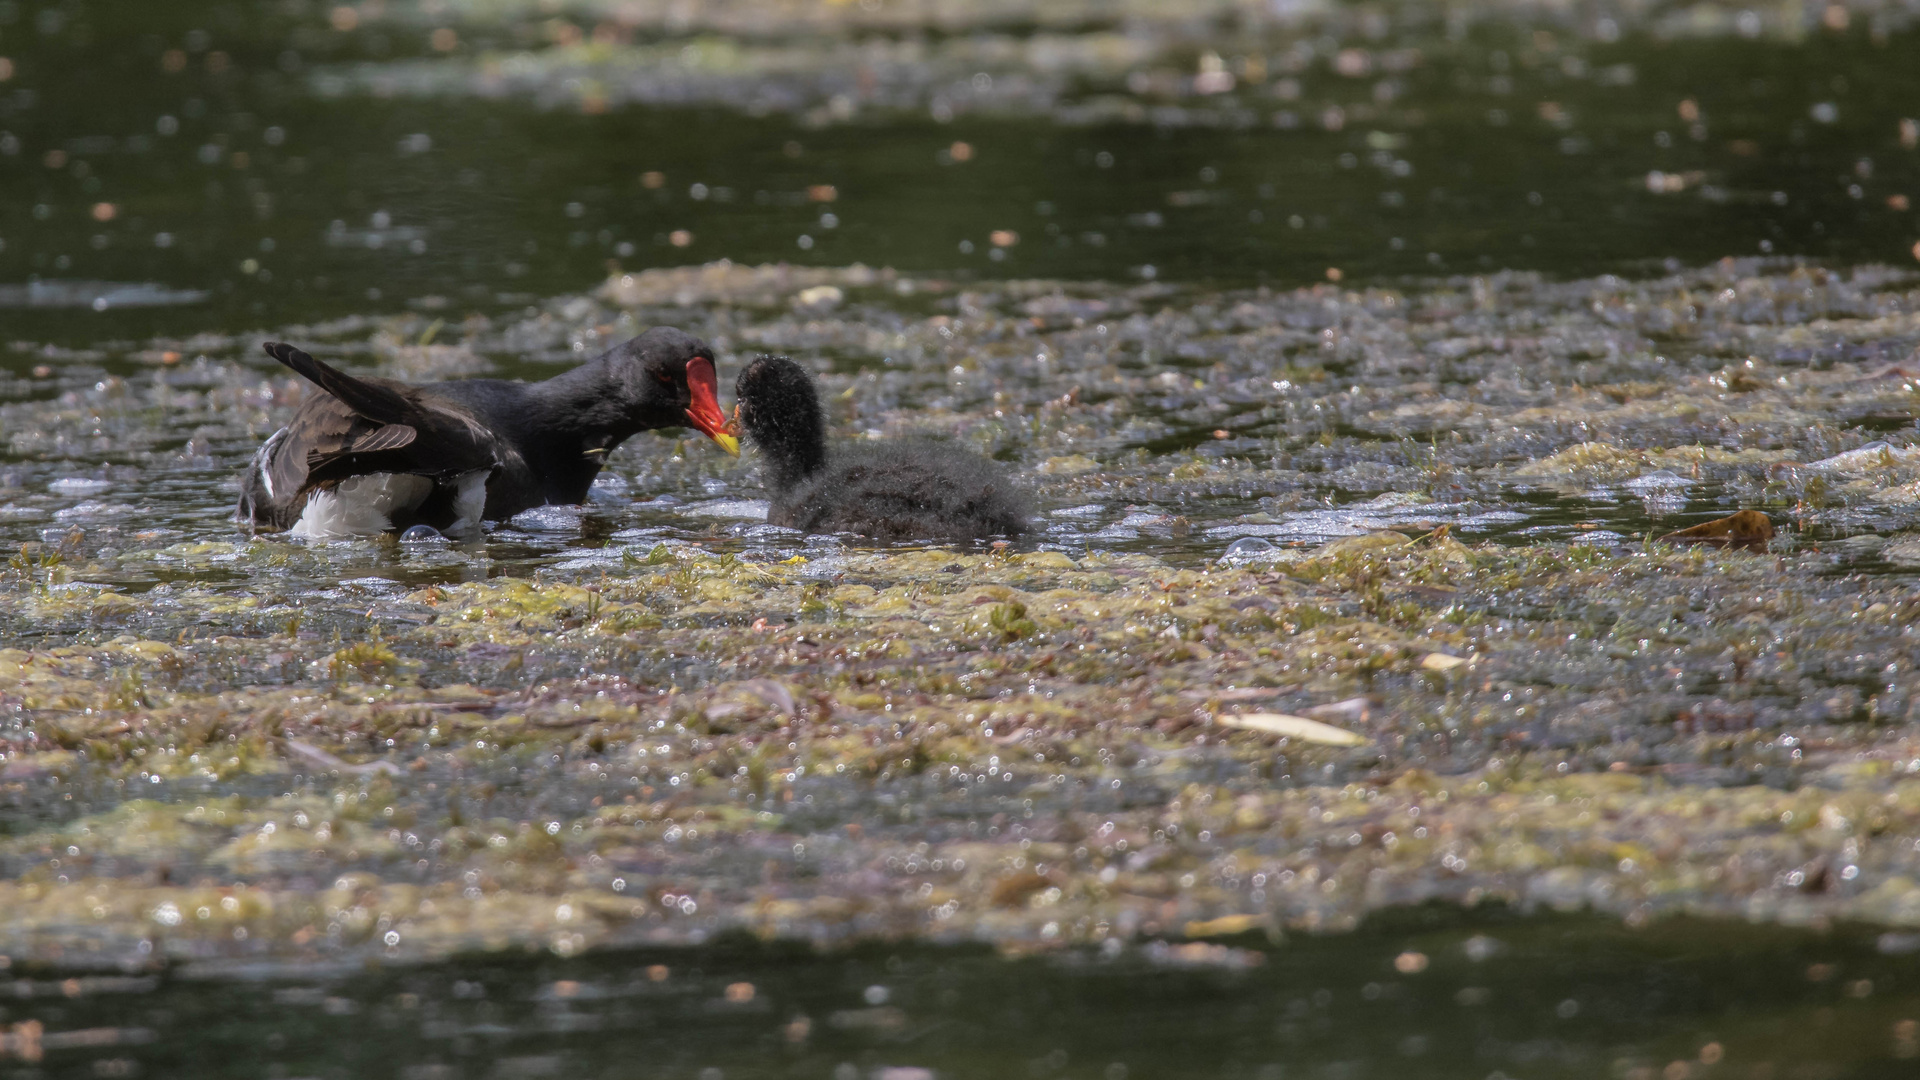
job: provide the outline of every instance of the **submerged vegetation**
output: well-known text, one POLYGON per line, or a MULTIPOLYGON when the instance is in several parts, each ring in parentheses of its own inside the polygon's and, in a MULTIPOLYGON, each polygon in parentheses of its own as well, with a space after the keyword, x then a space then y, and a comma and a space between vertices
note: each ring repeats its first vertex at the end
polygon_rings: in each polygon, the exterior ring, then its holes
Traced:
POLYGON ((1500 1076, 1687 1080, 1898 1075, 1920 1047, 1910 956, 1920 945, 1920 440, 1920 139, 1910 10, 1881 3, 1594 5, 1273 2, 450 0, 140 5, 0 4, 0 310, 0 1044, 0 1063, 49 1075, 526 1077, 654 1071, 687 1078, 1234 1077, 1500 1076), (312 389, 259 354, 262 339, 293 340, 341 369, 404 379, 544 378, 663 324, 713 342, 724 387, 756 353, 789 354, 815 374, 834 440, 928 437, 995 460, 1032 495, 1033 530, 1006 543, 876 545, 773 527, 758 468, 670 430, 623 443, 581 506, 535 506, 470 542, 392 537, 326 543, 252 537, 230 520, 240 468, 312 389))
POLYGON ((1015 547, 866 549, 764 525, 754 481, 695 442, 645 437, 620 450, 590 507, 531 510, 475 545, 250 541, 222 519, 226 478, 299 390, 236 338, 152 343, 124 354, 161 360, 42 401, 1 406, 16 441, 4 509, 18 551, 3 573, 6 836, 0 838, 7 950, 26 955, 444 955, 475 947, 701 941, 726 930, 827 941, 906 936, 1029 947, 1151 936, 1350 926, 1372 909, 1427 900, 1605 911, 1637 922, 1682 912, 1804 922, 1920 923, 1920 745, 1911 734, 1914 597, 1903 566, 1920 456, 1875 432, 1919 410, 1905 361, 1920 293, 1903 273, 1730 263, 1649 282, 1482 277, 1397 289, 1215 292, 1039 282, 969 288, 882 272, 715 266, 628 276, 509 320, 474 319, 423 347, 418 316, 305 329, 343 359, 393 371, 499 367, 511 348, 574 355, 656 321, 689 326, 733 354, 775 348, 815 358, 842 430, 943 435, 995 454, 1027 476, 1050 524, 1015 547), (1661 536, 1742 506, 1765 512, 1780 531, 1758 549, 1691 547, 1661 536))

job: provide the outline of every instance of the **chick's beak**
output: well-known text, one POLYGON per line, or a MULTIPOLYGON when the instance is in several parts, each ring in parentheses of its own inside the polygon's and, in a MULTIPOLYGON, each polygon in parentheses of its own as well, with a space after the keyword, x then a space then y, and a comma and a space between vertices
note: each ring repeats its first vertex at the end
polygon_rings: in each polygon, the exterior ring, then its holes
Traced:
POLYGON ((717 382, 712 361, 706 357, 696 357, 688 362, 686 374, 691 399, 686 414, 690 422, 728 453, 735 456, 739 454, 739 440, 727 430, 726 418, 720 407, 716 393, 717 382))

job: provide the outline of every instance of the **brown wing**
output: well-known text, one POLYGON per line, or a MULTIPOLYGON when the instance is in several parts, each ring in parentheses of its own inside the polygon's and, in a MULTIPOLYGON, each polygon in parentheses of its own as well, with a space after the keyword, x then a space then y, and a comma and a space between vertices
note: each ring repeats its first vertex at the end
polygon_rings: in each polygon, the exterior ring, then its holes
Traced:
POLYGON ((362 436, 370 434, 382 425, 370 423, 337 398, 322 392, 307 396, 288 423, 282 436, 272 448, 263 466, 270 482, 270 490, 276 499, 288 499, 307 488, 310 468, 340 455, 362 436))
POLYGON ((350 449, 355 453, 368 453, 402 448, 412 443, 417 437, 417 429, 405 424, 394 423, 384 425, 357 438, 350 449))

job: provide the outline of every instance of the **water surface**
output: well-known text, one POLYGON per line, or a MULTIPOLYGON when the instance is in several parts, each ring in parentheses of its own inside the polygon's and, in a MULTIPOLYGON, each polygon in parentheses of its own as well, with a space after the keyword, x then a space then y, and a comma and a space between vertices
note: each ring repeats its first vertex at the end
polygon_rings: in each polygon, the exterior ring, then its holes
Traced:
POLYGON ((1272 5, 1234 9, 858 5, 90 3, 0 5, 0 633, 0 956, 11 978, 0 1070, 32 1076, 829 1076, 1618 1077, 1897 1077, 1919 1050, 1907 928, 1920 923, 1913 570, 1920 562, 1915 32, 1893 11, 1789 9, 1622 13, 1272 5), (540 508, 467 545, 249 538, 229 520, 236 472, 305 392, 257 344, 291 339, 348 368, 406 378, 545 377, 657 323, 712 339, 726 372, 757 351, 789 352, 820 373, 837 439, 932 437, 999 459, 1036 493, 1036 530, 1007 549, 869 545, 769 528, 755 470, 678 431, 630 441, 584 508, 540 508), (1659 537, 1737 509, 1763 510, 1779 533, 1761 552, 1680 549, 1659 537), (1254 712, 1308 713, 1360 740, 1354 747, 1233 727, 1254 712))

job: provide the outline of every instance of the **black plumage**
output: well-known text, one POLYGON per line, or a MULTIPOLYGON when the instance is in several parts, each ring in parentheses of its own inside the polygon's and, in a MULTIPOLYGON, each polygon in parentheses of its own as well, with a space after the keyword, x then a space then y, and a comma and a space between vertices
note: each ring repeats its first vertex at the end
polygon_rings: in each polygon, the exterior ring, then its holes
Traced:
POLYGON ((391 529, 423 524, 442 529, 504 519, 536 505, 583 502, 609 451, 638 431, 679 426, 697 427, 733 453, 738 451, 718 405, 711 346, 678 330, 658 327, 577 368, 538 383, 473 378, 418 386, 383 378, 348 376, 289 344, 267 343, 264 350, 319 388, 258 451, 244 477, 236 516, 245 524, 274 532, 299 524, 317 493, 336 498, 365 487, 342 482, 369 477, 421 478, 385 484, 382 516, 391 529), (475 505, 484 480, 484 506, 475 505))
POLYGON ((922 539, 961 540, 1020 534, 1026 530, 1030 513, 1026 496, 999 465, 950 443, 919 439, 841 443, 828 453, 825 422, 813 378, 792 359, 765 355, 748 364, 736 381, 736 428, 765 456, 765 478, 770 498, 769 522, 811 533, 853 533, 884 540, 922 539))

